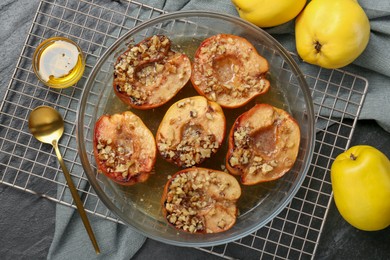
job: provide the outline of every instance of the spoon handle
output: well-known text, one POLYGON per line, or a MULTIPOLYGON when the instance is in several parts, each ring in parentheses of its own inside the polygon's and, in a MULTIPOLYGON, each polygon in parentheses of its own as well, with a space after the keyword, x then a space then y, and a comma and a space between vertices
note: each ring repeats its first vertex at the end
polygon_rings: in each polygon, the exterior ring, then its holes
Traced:
POLYGON ((101 253, 92 229, 88 219, 82 202, 79 196, 71 177, 64 162, 56 141, 52 141, 54 142, 52 144, 55 150, 56 155, 58 159, 66 180, 77 208, 80 215, 83 223, 97 254, 101 253))

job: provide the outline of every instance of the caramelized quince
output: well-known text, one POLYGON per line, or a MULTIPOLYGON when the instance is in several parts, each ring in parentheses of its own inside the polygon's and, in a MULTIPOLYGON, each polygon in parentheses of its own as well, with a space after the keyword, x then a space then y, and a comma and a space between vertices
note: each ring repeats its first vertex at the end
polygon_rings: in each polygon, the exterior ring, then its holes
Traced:
POLYGON ((226 126, 225 116, 221 107, 216 102, 208 101, 205 97, 199 96, 192 96, 194 97, 185 98, 175 103, 168 109, 161 122, 157 131, 156 136, 157 148, 164 159, 175 164, 180 167, 189 167, 200 164, 207 158, 211 157, 219 148, 224 138, 226 126))
POLYGON ((138 109, 149 109, 161 106, 167 102, 181 90, 189 80, 191 73, 191 63, 188 57, 184 54, 171 50, 171 42, 168 37, 161 35, 154 35, 131 47, 120 56, 115 64, 114 71, 114 81, 113 85, 116 95, 126 104, 138 109))
POLYGON ((232 127, 229 135, 228 146, 228 150, 226 158, 226 167, 231 174, 241 175, 241 184, 250 185, 273 180, 278 179, 291 169, 296 159, 298 153, 300 142, 300 128, 296 121, 285 111, 267 104, 257 104, 251 109, 238 117, 232 127))
POLYGON ((229 229, 235 224, 238 211, 236 203, 241 195, 241 188, 237 180, 230 174, 220 171, 210 169, 193 167, 179 171, 166 183, 162 198, 162 209, 165 219, 177 229, 192 233, 216 233, 225 231, 229 229))
POLYGON ((259 54, 251 43, 242 37, 226 34, 219 34, 204 40, 196 51, 192 67, 191 82, 198 93, 219 104, 223 107, 230 108, 236 108, 248 103, 251 99, 268 91, 270 84, 266 77, 269 67, 267 60, 259 54))
POLYGON ((154 166, 156 159, 156 145, 154 137, 150 130, 144 124, 141 119, 130 111, 127 111, 120 114, 108 115, 104 115, 99 118, 95 125, 94 132, 94 154, 98 169, 111 179, 116 182, 122 185, 130 185, 147 180, 154 166))

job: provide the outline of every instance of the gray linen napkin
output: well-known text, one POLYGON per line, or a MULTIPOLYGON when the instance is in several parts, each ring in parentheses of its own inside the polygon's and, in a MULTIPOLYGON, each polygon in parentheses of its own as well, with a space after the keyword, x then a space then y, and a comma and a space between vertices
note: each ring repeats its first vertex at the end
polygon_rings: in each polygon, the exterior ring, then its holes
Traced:
MULTIPOLYGON (((61 205, 57 205, 55 233, 48 257, 50 259, 130 259, 142 245, 145 238, 131 229, 94 216, 89 216, 94 231, 101 248, 102 254, 96 257, 77 211, 61 205)), ((387 0, 370 1, 366 0, 359 0, 370 19, 371 25, 371 37, 367 50, 352 64, 343 69, 367 78, 369 83, 369 90, 361 112, 360 119, 374 119, 386 130, 390 132, 390 119, 389 115, 390 109, 390 53, 388 49, 390 45, 390 5, 387 0)), ((214 1, 204 0, 139 0, 139 2, 170 12, 180 10, 208 10, 237 15, 236 10, 229 0, 218 0, 214 1)), ((289 50, 295 52, 294 32, 294 23, 290 22, 267 30, 289 50)))

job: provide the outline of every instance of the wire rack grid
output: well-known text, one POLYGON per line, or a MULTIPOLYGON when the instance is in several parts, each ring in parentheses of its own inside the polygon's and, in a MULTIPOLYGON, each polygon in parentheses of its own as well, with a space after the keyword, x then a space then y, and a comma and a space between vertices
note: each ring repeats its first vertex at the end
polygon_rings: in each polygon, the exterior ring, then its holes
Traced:
MULTIPOLYGON (((75 207, 72 199, 64 194, 69 191, 66 184, 60 177, 61 171, 51 147, 40 143, 29 134, 28 125, 28 116, 32 109, 40 105, 54 106, 63 115, 66 125, 65 133, 59 145, 85 206, 88 212, 116 222, 121 222, 102 203, 89 185, 78 156, 75 123, 78 104, 85 81, 97 60, 112 43, 130 29, 145 20, 161 15, 164 11, 133 1, 79 0, 41 0, 37 11, 0 109, 0 183, 34 194, 38 194, 51 200, 68 206, 75 207), (86 69, 83 77, 77 85, 71 88, 59 90, 44 87, 35 77, 31 64, 33 52, 40 42, 52 36, 65 36, 77 42, 86 54, 86 69)), ((316 113, 316 141, 314 154, 308 174, 298 192, 289 205, 267 225, 250 235, 232 243, 206 248, 198 249, 229 259, 309 259, 314 257, 332 197, 329 169, 335 157, 349 147, 350 142, 367 90, 368 83, 364 78, 341 70, 327 70, 302 63, 296 56, 292 56, 300 66, 311 89, 316 113)))

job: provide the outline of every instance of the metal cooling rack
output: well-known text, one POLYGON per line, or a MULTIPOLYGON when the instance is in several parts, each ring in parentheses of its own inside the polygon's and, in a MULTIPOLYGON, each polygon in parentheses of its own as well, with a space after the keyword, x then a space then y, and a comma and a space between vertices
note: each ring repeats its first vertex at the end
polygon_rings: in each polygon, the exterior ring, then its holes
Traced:
MULTIPOLYGON (((58 109, 63 116, 66 123, 65 133, 59 145, 66 164, 81 195, 87 212, 113 221, 120 222, 101 202, 91 187, 84 188, 87 180, 78 157, 75 128, 76 111, 84 83, 96 61, 102 54, 116 39, 141 22, 164 13, 164 11, 132 1, 82 0, 42 0, 37 11, 0 109, 0 183, 34 194, 38 194, 51 200, 68 206, 75 207, 69 196, 64 196, 68 186, 57 176, 61 173, 54 151, 47 145, 42 145, 29 134, 28 125, 28 114, 38 105, 49 105, 58 109), (77 42, 86 53, 86 70, 82 79, 75 87, 59 90, 48 88, 39 83, 35 76, 31 66, 33 52, 40 42, 52 36, 65 36, 77 42)), ((367 82, 364 78, 339 70, 325 70, 302 63, 294 56, 303 71, 311 89, 315 107, 317 132, 315 150, 311 166, 302 186, 290 204, 273 220, 255 233, 229 244, 199 249, 228 259, 300 259, 313 258, 316 250, 332 196, 329 169, 335 157, 349 147, 350 142, 361 107, 367 91, 367 82)))

